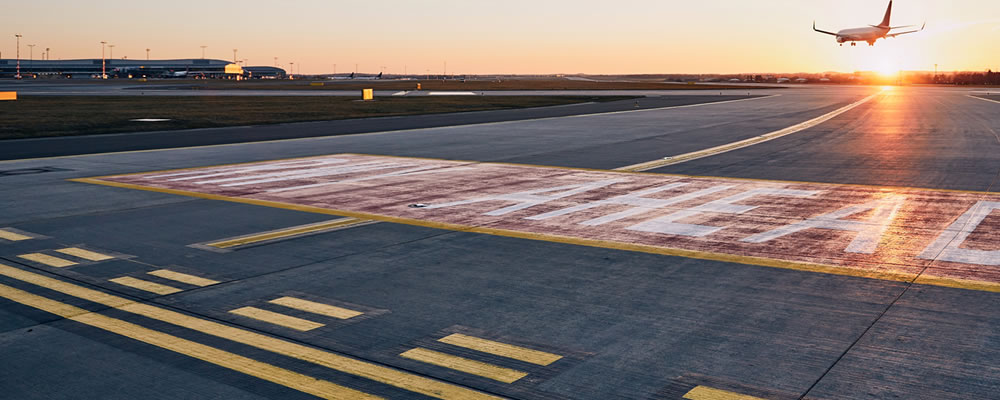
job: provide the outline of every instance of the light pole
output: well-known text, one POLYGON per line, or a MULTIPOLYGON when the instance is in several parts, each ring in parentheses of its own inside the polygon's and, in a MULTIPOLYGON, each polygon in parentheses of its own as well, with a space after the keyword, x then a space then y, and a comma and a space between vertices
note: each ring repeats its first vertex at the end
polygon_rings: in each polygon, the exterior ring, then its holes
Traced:
POLYGON ((239 50, 234 48, 233 50, 234 58, 233 56, 234 63, 238 63, 237 52, 239 50))
POLYGON ((108 58, 109 60, 113 60, 114 59, 113 54, 113 48, 117 45, 110 44, 108 45, 109 53, 108 58))
POLYGON ((23 36, 20 34, 15 34, 17 46, 16 55, 17 59, 16 64, 16 73, 15 77, 16 79, 20 79, 21 78, 20 69, 19 48, 19 39, 23 36))
POLYGON ((107 43, 106 41, 101 41, 102 47, 102 79, 107 79, 106 73, 105 54, 105 47, 107 43))
POLYGON ((278 57, 273 57, 274 59, 274 65, 277 69, 278 65, 278 57))
POLYGON ((34 44, 31 44, 27 45, 29 48, 29 69, 33 69, 33 49, 36 45, 34 44))
POLYGON ((290 62, 290 66, 289 70, 290 74, 289 77, 290 79, 294 79, 295 70, 294 69, 294 62, 290 62))
POLYGON ((50 54, 49 56, 50 48, 46 48, 45 51, 45 60, 50 60, 50 54))
POLYGON ((150 48, 146 48, 147 62, 150 58, 150 50, 151 50, 150 48))
POLYGON ((204 59, 205 57, 205 48, 206 50, 207 46, 203 45, 201 46, 200 46, 202 50, 202 57, 200 58, 204 59))

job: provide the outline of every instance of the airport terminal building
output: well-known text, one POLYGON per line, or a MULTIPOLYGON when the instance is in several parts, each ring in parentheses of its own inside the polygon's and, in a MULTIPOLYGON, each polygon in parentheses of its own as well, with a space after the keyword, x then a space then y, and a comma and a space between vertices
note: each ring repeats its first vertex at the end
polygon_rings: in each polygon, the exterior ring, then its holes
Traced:
MULTIPOLYGON (((109 78, 195 78, 218 79, 279 79, 285 77, 285 71, 279 68, 266 66, 243 67, 225 60, 211 59, 143 60, 116 59, 104 59, 103 69, 109 78)), ((50 60, 30 60, 20 59, 20 74, 23 79, 30 79, 51 77, 56 78, 88 78, 99 79, 102 74, 102 59, 50 60)), ((16 78, 18 72, 16 59, 0 59, 0 78, 16 78)))

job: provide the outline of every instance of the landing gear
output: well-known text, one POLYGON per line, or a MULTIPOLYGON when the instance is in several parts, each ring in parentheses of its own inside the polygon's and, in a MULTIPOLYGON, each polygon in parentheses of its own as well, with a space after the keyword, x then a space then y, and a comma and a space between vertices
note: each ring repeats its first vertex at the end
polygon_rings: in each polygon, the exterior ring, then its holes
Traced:
POLYGON ((875 41, 870 41, 868 42, 869 46, 873 46, 875 45, 875 41))
POLYGON ((851 42, 851 46, 853 47, 856 46, 856 42, 851 42))

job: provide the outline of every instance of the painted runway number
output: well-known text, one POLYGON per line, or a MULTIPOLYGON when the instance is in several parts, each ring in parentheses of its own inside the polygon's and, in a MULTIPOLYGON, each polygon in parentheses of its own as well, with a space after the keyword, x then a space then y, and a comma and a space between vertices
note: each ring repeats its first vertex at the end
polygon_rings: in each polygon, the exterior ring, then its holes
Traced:
POLYGON ((1000 285, 1000 195, 944 191, 694 177, 344 154, 320 157, 229 166, 84 179, 79 181, 339 214, 345 216, 568 243, 814 271, 998 291, 1000 285))

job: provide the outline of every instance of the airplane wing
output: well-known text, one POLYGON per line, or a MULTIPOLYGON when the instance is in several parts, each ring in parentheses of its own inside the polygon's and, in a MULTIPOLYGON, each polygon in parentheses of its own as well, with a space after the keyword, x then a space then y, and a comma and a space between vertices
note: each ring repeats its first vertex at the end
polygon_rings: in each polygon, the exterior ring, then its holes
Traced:
POLYGON ((896 33, 886 35, 886 38, 892 38, 900 35, 919 32, 925 29, 926 23, 924 23, 919 30, 914 30, 896 33))
POLYGON ((837 36, 837 34, 835 33, 830 32, 817 29, 815 21, 814 22, 813 27, 814 31, 830 35, 837 36))

